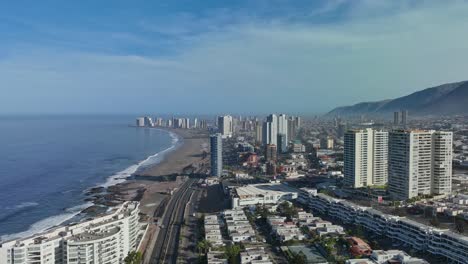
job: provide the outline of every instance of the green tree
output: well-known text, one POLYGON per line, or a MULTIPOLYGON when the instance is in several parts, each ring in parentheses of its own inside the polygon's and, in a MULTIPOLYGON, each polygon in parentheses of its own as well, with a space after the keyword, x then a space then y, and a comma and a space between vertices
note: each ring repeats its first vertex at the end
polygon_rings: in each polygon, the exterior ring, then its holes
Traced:
POLYGON ((200 241, 197 244, 197 249, 200 255, 201 254, 205 254, 211 246, 211 243, 208 241, 204 239, 200 241))
POLYGON ((225 247, 225 255, 229 262, 229 263, 233 264, 238 263, 238 257, 240 253, 241 249, 242 248, 238 245, 230 245, 225 247))
POLYGON ((289 263, 294 264, 305 264, 307 263, 307 259, 305 255, 302 252, 296 253, 291 252, 290 259, 289 263))
POLYGON ((142 256, 141 252, 137 252, 134 251, 130 252, 129 252, 127 256, 124 260, 125 264, 140 264, 142 261, 142 256))
POLYGON ((257 205, 257 211, 259 216, 264 219, 268 217, 270 214, 270 213, 264 204, 260 205, 257 205))
POLYGON ((456 217, 455 222, 455 227, 456 231, 460 233, 461 234, 463 234, 465 231, 465 227, 466 223, 465 220, 460 217, 456 217))
POLYGON ((430 219, 430 224, 435 227, 441 226, 440 225, 440 223, 437 216, 435 214, 431 220, 430 219))

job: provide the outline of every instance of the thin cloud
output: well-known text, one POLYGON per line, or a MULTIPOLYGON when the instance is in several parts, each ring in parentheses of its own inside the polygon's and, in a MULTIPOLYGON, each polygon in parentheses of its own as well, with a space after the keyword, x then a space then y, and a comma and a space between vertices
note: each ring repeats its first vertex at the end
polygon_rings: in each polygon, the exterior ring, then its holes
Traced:
MULTIPOLYGON (((12 87, 15 91, 0 99, 0 111, 11 111, 19 105, 32 105, 39 98, 49 103, 41 107, 41 111, 52 112, 61 110, 100 112, 153 112, 267 112, 271 111, 298 112, 323 112, 340 105, 395 97, 436 84, 466 79, 468 64, 468 17, 468 3, 464 1, 441 4, 380 6, 360 0, 344 15, 345 19, 333 23, 315 24, 305 21, 293 22, 279 18, 263 19, 247 16, 234 22, 219 22, 219 18, 204 17, 202 22, 193 17, 165 33, 175 35, 177 40, 172 54, 148 55, 140 52, 112 53, 98 51, 86 52, 74 50, 57 52, 32 47, 19 55, 12 55, 0 62, 0 71, 5 75, 0 81, 0 87, 12 87), (389 14, 376 17, 368 11, 384 9, 389 14), (216 24, 216 30, 209 30, 209 24, 216 24), (53 94, 54 101, 50 103, 49 94, 53 94)), ((96 35, 96 42, 105 47, 120 38, 128 45, 138 48, 147 45, 132 37, 124 34, 107 42, 96 35)), ((326 12, 349 5, 343 2, 326 12)), ((158 37, 149 39, 144 37, 145 41, 160 41, 158 37)))

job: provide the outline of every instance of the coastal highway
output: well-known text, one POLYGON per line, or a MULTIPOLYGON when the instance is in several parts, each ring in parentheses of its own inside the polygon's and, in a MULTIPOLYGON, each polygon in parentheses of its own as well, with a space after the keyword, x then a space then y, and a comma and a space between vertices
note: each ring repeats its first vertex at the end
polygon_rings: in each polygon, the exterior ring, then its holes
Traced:
POLYGON ((168 203, 164 214, 162 218, 159 222, 160 228, 153 250, 150 263, 159 264, 172 263, 176 263, 181 227, 184 220, 184 213, 187 205, 194 190, 191 186, 197 181, 194 179, 189 179, 175 192, 168 203))

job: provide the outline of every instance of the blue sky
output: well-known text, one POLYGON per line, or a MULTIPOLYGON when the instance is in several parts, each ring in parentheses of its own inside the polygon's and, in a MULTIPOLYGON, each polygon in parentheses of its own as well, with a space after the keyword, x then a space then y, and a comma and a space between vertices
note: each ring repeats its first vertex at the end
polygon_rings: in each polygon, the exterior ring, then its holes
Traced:
POLYGON ((462 0, 327 0, 269 0, 223 1, 219 0, 187 1, 0 1, 0 113, 224 113, 266 113, 270 112, 315 113, 325 112, 337 106, 397 97, 434 85, 468 79, 468 1, 462 0))

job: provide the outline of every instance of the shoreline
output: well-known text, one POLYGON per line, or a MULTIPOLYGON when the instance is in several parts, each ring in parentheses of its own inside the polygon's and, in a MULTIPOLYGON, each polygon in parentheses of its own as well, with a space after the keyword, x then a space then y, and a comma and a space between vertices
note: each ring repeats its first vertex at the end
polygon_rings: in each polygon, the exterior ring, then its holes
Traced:
POLYGON ((131 200, 136 201, 140 201, 140 211, 148 217, 154 216, 156 210, 163 200, 169 196, 172 191, 180 186, 185 180, 183 176, 199 170, 193 168, 206 168, 201 164, 207 164, 208 160, 204 153, 208 153, 208 134, 201 131, 193 130, 171 129, 159 128, 174 134, 179 138, 179 142, 169 151, 163 154, 158 162, 138 170, 123 182, 108 187, 107 190, 110 199, 119 202, 131 200))
POLYGON ((166 131, 173 136, 177 137, 177 141, 170 147, 150 156, 138 163, 130 166, 108 177, 103 183, 99 183, 94 186, 83 190, 84 196, 83 203, 73 207, 64 209, 64 213, 48 217, 32 224, 27 230, 11 234, 5 234, 0 237, 0 241, 4 242, 9 240, 25 238, 38 234, 46 232, 55 227, 81 221, 91 217, 97 217, 106 213, 109 207, 115 206, 125 201, 140 201, 140 209, 143 214, 152 217, 159 204, 167 197, 169 192, 177 187, 185 180, 181 177, 174 177, 174 181, 158 181, 153 172, 158 170, 162 167, 164 171, 176 174, 182 170, 181 165, 174 164, 171 160, 189 155, 190 156, 198 154, 197 147, 189 143, 189 148, 185 139, 189 139, 200 131, 160 128, 153 128, 166 131), (52 219, 61 219, 59 223, 49 225, 45 224, 52 219), (143 165, 151 158, 157 158, 154 164, 143 165), (129 173, 125 172, 134 169, 136 171, 129 173), (121 174, 127 174, 124 178, 121 174), (41 230, 36 231, 36 227, 41 230))

